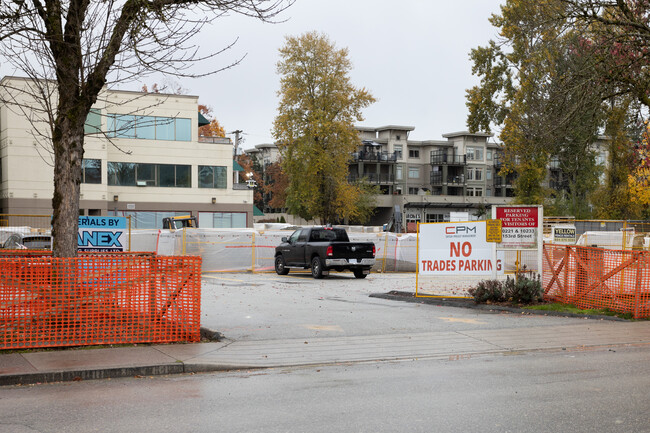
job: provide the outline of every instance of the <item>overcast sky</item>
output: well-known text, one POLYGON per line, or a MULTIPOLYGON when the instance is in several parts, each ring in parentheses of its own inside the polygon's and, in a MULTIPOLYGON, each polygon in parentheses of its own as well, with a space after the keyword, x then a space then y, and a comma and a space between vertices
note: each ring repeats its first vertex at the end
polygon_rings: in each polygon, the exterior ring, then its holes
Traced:
POLYGON ((297 35, 314 30, 327 34, 337 47, 347 47, 353 66, 351 77, 354 86, 368 88, 378 101, 364 111, 364 126, 407 125, 416 127, 409 138, 417 140, 442 139, 442 134, 466 129, 467 109, 465 105, 465 90, 479 82, 471 73, 469 50, 497 37, 497 30, 487 21, 492 13, 498 13, 502 0, 462 0, 458 1, 392 0, 299 0, 280 17, 286 22, 276 24, 264 24, 248 18, 233 16, 220 19, 201 33, 201 40, 215 47, 238 36, 238 42, 232 50, 211 62, 214 67, 226 65, 239 56, 247 54, 242 63, 234 68, 205 79, 186 80, 181 83, 190 94, 198 95, 201 102, 212 106, 216 116, 228 132, 238 129, 245 131, 243 148, 250 148, 257 144, 272 142, 271 129, 278 102, 279 77, 276 73, 278 50, 283 44, 287 35, 297 35))
MULTIPOLYGON (((471 75, 470 50, 496 37, 497 30, 487 21, 491 14, 499 12, 499 5, 506 0, 460 0, 456 1, 400 0, 297 0, 279 19, 285 22, 267 25, 253 19, 234 15, 220 18, 204 28, 200 35, 201 47, 209 51, 220 49, 238 37, 238 42, 231 50, 200 66, 200 70, 224 67, 241 57, 247 55, 238 66, 207 78, 182 80, 178 83, 190 94, 198 95, 200 102, 212 106, 216 117, 228 132, 238 129, 244 131, 244 149, 258 144, 272 142, 271 129, 278 102, 279 76, 275 73, 279 50, 288 35, 294 36, 314 30, 327 34, 337 47, 347 47, 353 66, 351 77, 353 85, 369 89, 378 102, 365 110, 363 126, 406 125, 415 127, 409 138, 417 140, 442 139, 442 134, 466 129, 465 91, 479 81, 471 75)), ((162 83, 163 79, 147 78, 147 84, 162 83)))

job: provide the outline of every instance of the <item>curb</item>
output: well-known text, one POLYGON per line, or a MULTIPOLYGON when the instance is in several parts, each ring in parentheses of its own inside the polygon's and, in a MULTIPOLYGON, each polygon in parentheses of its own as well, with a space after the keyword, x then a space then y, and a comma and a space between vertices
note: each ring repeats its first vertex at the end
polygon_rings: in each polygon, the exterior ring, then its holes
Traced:
POLYGON ((171 374, 180 374, 185 372, 185 366, 181 363, 176 364, 126 367, 96 369, 63 371, 55 372, 29 373, 0 376, 0 386, 11 385, 24 385, 42 383, 76 381, 102 379, 142 376, 164 375, 171 374))
POLYGON ((564 312, 536 310, 526 309, 515 307, 481 304, 477 304, 471 299, 465 299, 438 297, 415 297, 414 292, 394 291, 386 293, 371 293, 369 297, 406 302, 471 309, 481 310, 487 312, 508 312, 517 314, 550 316, 561 317, 569 317, 598 320, 603 320, 627 322, 632 321, 614 316, 583 314, 564 312))

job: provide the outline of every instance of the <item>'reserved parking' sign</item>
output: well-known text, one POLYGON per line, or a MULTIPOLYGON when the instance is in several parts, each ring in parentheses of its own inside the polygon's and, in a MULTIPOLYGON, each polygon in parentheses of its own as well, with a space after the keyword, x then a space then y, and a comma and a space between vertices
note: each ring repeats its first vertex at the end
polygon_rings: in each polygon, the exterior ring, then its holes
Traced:
POLYGON ((126 250, 127 234, 127 222, 125 217, 110 217, 80 216, 78 220, 79 229, 78 238, 78 251, 106 252, 120 252, 126 250))

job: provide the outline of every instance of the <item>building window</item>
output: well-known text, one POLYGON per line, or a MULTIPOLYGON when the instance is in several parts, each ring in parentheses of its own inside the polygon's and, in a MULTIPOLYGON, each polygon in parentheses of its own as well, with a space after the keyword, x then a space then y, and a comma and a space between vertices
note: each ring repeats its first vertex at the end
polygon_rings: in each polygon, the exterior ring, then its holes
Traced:
POLYGON ((486 180, 492 180, 492 170, 489 168, 487 168, 486 171, 486 180))
POLYGON ((420 168, 418 167, 409 167, 408 170, 408 178, 411 179, 419 179, 420 175, 420 168))
POLYGON ((479 197, 483 196, 483 189, 481 188, 475 188, 474 191, 474 196, 479 197))
POLYGON ((396 135, 396 140, 398 140, 398 142, 401 138, 401 136, 400 135, 396 135))
POLYGON ((95 184, 101 184, 101 159, 82 159, 82 183, 95 184))
POLYGON ((403 152, 403 148, 402 145, 394 145, 394 150, 397 159, 402 159, 403 152))
POLYGON ((482 172, 483 174, 483 169, 481 168, 476 168, 475 171, 475 179, 473 180, 479 181, 483 179, 482 172))
POLYGON ((402 180, 403 178, 403 168, 401 165, 397 165, 399 166, 396 166, 396 180, 402 180))
POLYGON ((154 116, 142 116, 113 114, 109 114, 107 121, 107 133, 108 137, 125 138, 150 139, 176 141, 191 141, 191 119, 187 118, 174 118, 154 116))
POLYGON ((84 125, 84 134, 96 134, 101 132, 101 110, 95 109, 91 109, 88 114, 86 121, 84 125))
POLYGON ((491 188, 487 188, 486 191, 486 195, 487 197, 491 197, 492 196, 492 192, 491 188))
POLYGON ((466 159, 469 160, 478 161, 482 161, 484 160, 483 155, 483 148, 477 147, 467 147, 466 154, 466 159))
POLYGON ((242 212, 199 212, 199 227, 204 228, 247 228, 247 214, 242 212))
POLYGON ((488 161, 492 160, 492 150, 487 150, 486 153, 486 158, 488 161))
POLYGON ((198 184, 199 188, 219 188, 223 189, 227 188, 227 167, 223 166, 198 166, 198 184))
POLYGON ((426 222, 429 223, 440 222, 444 222, 444 214, 426 214, 426 222))
POLYGON ((409 158, 419 158, 419 149, 409 149, 409 158))
POLYGON ((114 162, 107 162, 108 176, 108 185, 117 186, 143 186, 166 187, 180 187, 187 188, 191 187, 191 166, 187 165, 157 164, 134 163, 114 162))
POLYGON ((419 188, 415 187, 409 187, 409 191, 408 194, 411 195, 417 195, 419 191, 419 188))
POLYGON ((467 171, 467 180, 474 180, 474 170, 471 168, 470 167, 467 171))

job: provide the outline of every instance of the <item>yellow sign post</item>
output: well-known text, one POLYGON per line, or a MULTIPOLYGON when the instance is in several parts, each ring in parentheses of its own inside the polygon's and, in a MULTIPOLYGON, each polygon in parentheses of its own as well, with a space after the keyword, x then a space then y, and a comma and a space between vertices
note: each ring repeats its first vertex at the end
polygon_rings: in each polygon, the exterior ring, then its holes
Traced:
POLYGON ((498 243, 502 242, 502 221, 499 219, 491 219, 486 221, 486 242, 494 242, 498 243))

